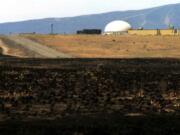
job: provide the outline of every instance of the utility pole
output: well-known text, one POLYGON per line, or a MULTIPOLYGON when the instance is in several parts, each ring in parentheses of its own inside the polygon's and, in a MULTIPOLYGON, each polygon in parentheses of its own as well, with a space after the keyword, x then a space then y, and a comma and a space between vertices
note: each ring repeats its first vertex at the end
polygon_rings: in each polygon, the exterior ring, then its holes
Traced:
POLYGON ((54 24, 51 24, 51 34, 54 34, 54 24))

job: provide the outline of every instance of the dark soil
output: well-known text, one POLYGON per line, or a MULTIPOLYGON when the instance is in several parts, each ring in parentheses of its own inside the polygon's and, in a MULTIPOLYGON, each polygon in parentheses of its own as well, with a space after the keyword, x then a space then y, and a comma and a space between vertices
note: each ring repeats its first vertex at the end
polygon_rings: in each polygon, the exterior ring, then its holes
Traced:
POLYGON ((180 123, 179 119, 180 111, 180 60, 176 59, 28 59, 6 58, 0 58, 0 118, 2 122, 0 122, 0 133, 5 135, 9 134, 26 135, 33 134, 37 135, 52 134, 65 134, 90 135, 99 134, 116 135, 120 134, 125 135, 176 135, 180 134, 180 123))

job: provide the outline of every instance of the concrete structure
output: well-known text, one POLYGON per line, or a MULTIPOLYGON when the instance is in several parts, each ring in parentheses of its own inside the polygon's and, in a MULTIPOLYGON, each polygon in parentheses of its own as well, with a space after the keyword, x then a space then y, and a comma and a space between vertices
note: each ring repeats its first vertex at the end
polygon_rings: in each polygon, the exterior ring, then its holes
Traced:
POLYGON ((128 34, 131 35, 145 35, 143 36, 147 35, 151 35, 153 36, 160 35, 165 36, 168 35, 166 36, 171 35, 180 35, 180 31, 176 29, 155 29, 157 30, 153 29, 149 29, 139 30, 140 29, 136 30, 132 29, 134 30, 128 30, 128 34))
POLYGON ((140 29, 136 30, 132 29, 134 30, 128 30, 128 34, 131 35, 157 35, 157 30, 138 30, 140 29))
POLYGON ((128 30, 131 29, 131 25, 127 22, 119 20, 115 20, 117 21, 113 21, 106 25, 105 30, 104 28, 104 33, 105 35, 116 34, 123 34, 128 33, 128 30))

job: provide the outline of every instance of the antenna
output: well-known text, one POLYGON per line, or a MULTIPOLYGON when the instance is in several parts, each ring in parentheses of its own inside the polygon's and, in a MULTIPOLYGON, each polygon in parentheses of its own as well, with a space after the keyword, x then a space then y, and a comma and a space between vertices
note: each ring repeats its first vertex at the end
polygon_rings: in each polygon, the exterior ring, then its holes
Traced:
POLYGON ((54 34, 54 24, 51 24, 51 34, 54 34))

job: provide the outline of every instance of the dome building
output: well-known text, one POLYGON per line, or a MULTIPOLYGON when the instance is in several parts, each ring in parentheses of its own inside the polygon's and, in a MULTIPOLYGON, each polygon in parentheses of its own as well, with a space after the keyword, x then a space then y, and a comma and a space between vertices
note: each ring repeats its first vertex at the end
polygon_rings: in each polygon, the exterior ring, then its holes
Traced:
POLYGON ((113 21, 106 25, 105 30, 104 28, 104 33, 105 35, 116 34, 124 34, 128 32, 128 30, 132 28, 130 24, 127 22, 119 20, 115 20, 117 21, 113 21))

